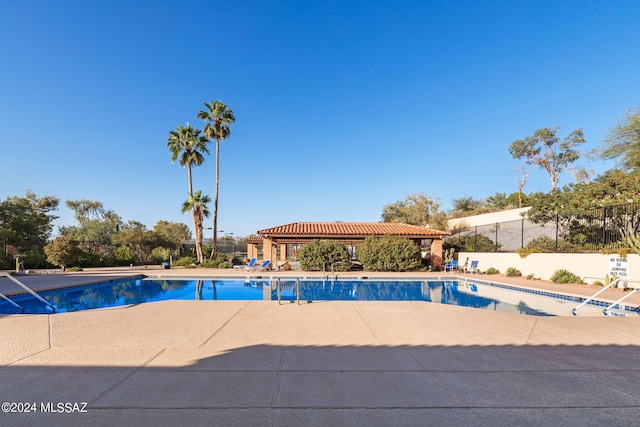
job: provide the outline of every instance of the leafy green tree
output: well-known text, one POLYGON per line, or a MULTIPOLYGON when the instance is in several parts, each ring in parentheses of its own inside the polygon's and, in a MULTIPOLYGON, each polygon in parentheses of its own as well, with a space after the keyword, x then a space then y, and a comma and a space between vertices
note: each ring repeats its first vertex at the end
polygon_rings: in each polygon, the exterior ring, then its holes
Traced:
POLYGON ((187 168, 188 176, 188 184, 189 196, 193 195, 192 169, 192 165, 200 166, 204 161, 204 157, 203 153, 209 154, 207 147, 207 139, 200 135, 201 131, 192 127, 188 122, 186 126, 179 125, 175 130, 170 131, 166 144, 170 151, 172 163, 178 160, 180 165, 187 168))
POLYGON ((619 120, 618 124, 611 129, 603 145, 596 150, 596 154, 598 154, 604 159, 617 160, 622 168, 629 170, 640 170, 640 105, 635 108, 626 112, 625 117, 619 120))
POLYGON ((422 193, 416 193, 406 197, 404 201, 399 201, 383 206, 382 219, 383 222, 395 222, 433 228, 442 230, 446 230, 446 216, 440 211, 441 203, 439 199, 434 197, 430 198, 422 193))
POLYGON ((164 261, 169 259, 170 255, 170 251, 168 248, 162 247, 155 247, 151 252, 151 257, 152 261, 156 263, 160 263, 164 261))
POLYGON ((411 240, 390 235, 383 236, 370 236, 366 238, 364 242, 358 245, 356 249, 358 259, 362 264, 364 269, 370 271, 393 271, 398 272, 415 270, 422 267, 422 259, 419 246, 411 240))
POLYGON ((507 198, 507 202, 509 206, 520 208, 530 206, 531 203, 527 194, 522 192, 515 192, 510 194, 507 198))
POLYGON ((67 207, 74 211, 75 217, 79 225, 60 227, 60 234, 65 235, 70 235, 79 241, 80 246, 85 252, 83 259, 83 266, 111 265, 111 256, 115 247, 112 241, 112 237, 118 232, 122 219, 112 210, 106 210, 101 202, 82 199, 83 200, 66 200, 67 207))
POLYGON ((119 266, 120 265, 128 265, 136 263, 139 258, 137 253, 131 248, 125 246, 121 246, 116 248, 113 252, 113 254, 119 266))
POLYGON ((112 225, 114 229, 122 222, 121 219, 114 211, 105 209, 101 202, 83 199, 79 200, 67 200, 65 203, 68 208, 74 211, 75 217, 80 226, 85 226, 87 222, 89 222, 97 220, 112 225))
POLYGON ((510 145, 509 150, 513 158, 518 159, 524 159, 527 164, 537 166, 541 168, 547 172, 551 181, 551 191, 555 190, 557 186, 560 172, 572 169, 574 162, 580 158, 580 152, 574 149, 579 145, 586 142, 581 129, 576 130, 570 133, 564 140, 560 141, 556 134, 559 128, 555 127, 553 128, 542 128, 535 131, 533 135, 529 136, 524 139, 516 140, 510 145))
POLYGON ((138 258, 143 262, 149 261, 152 248, 157 246, 157 238, 154 232, 147 229, 145 225, 137 221, 129 221, 123 225, 121 231, 115 234, 112 238, 113 244, 129 247, 136 253, 138 258))
POLYGON ((473 197, 469 196, 465 196, 460 198, 454 199, 452 200, 453 204, 452 210, 449 217, 456 218, 480 214, 485 213, 488 211, 485 201, 473 199, 473 197))
POLYGON ((178 250, 183 242, 192 238, 191 232, 189 228, 186 224, 177 222, 172 222, 161 220, 156 223, 153 230, 159 239, 159 244, 174 251, 178 250))
POLYGON ((603 216, 614 227, 620 239, 626 238, 629 234, 629 229, 636 232, 640 231, 640 212, 634 209, 629 210, 624 207, 629 203, 640 202, 640 174, 636 172, 627 172, 617 169, 612 169, 599 176, 593 181, 588 183, 572 184, 548 194, 538 193, 530 195, 531 207, 526 216, 534 223, 543 224, 558 221, 560 227, 568 242, 579 243, 583 240, 580 235, 588 234, 590 221, 594 223, 592 230, 601 226, 603 216))
POLYGON ((331 270, 332 266, 334 271, 348 271, 351 266, 349 251, 345 244, 340 242, 316 239, 301 247, 298 253, 298 259, 303 270, 310 271, 326 271, 331 270))
POLYGON ((38 197, 32 191, 27 191, 24 196, 7 197, 4 201, 0 202, 0 241, 4 250, 5 245, 14 245, 16 252, 23 252, 29 250, 34 250, 42 252, 44 246, 50 237, 53 229, 52 223, 58 217, 51 213, 58 209, 59 198, 51 196, 38 197))
POLYGON ((211 260, 215 257, 217 250, 217 227, 218 211, 219 189, 219 147, 220 141, 224 140, 230 136, 231 130, 230 125, 235 122, 235 116, 233 110, 229 109, 228 106, 219 101, 213 101, 208 104, 204 102, 205 110, 200 111, 197 116, 201 119, 207 122, 204 129, 204 134, 209 140, 213 139, 216 141, 215 184, 214 209, 213 240, 213 249, 211 255, 211 260))
POLYGON ((187 200, 183 204, 182 213, 189 211, 191 211, 193 216, 195 233, 195 242, 197 259, 198 263, 202 263, 204 261, 203 250, 203 221, 204 217, 208 217, 210 214, 207 204, 212 200, 208 195, 202 195, 202 191, 198 190, 187 200))
POLYGON ((60 236, 50 244, 45 246, 44 250, 47 256, 47 259, 51 264, 59 266, 64 270, 69 266, 78 266, 82 255, 82 251, 78 245, 78 241, 71 236, 60 236))

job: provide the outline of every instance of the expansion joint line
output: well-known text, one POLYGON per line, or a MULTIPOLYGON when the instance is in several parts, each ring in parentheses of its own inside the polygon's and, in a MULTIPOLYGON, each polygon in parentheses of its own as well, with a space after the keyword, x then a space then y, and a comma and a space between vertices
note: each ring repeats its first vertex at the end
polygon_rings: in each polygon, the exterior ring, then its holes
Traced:
POLYGON ((126 375, 119 381, 115 384, 105 390, 90 401, 88 403, 89 406, 91 406, 96 402, 109 393, 121 385, 129 379, 138 372, 142 370, 163 353, 167 350, 164 348, 157 353, 144 363, 133 370, 126 375))
POLYGON ((48 347, 49 349, 53 348, 53 334, 51 320, 51 314, 47 314, 48 335, 48 347))
POLYGON ((537 316, 535 316, 534 322, 532 326, 529 334, 525 342, 525 346, 529 346, 529 342, 536 328, 539 317, 537 316))
POLYGON ((369 324, 364 318, 360 312, 354 304, 351 304, 351 305, 363 322, 369 330, 379 344, 384 345, 380 339, 376 334, 369 324))
POLYGON ((202 348, 204 346, 215 337, 216 334, 221 330, 243 310, 248 305, 250 301, 247 301, 244 305, 237 310, 234 314, 208 337, 198 348, 202 348))

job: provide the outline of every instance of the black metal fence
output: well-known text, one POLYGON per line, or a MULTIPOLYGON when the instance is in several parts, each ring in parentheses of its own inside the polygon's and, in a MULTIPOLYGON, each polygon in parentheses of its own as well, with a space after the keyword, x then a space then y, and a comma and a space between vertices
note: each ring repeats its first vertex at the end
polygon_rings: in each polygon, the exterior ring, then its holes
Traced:
POLYGON ((514 252, 521 248, 532 248, 534 252, 554 252, 579 253, 605 251, 613 251, 628 247, 627 238, 631 232, 638 233, 640 229, 640 203, 610 206, 567 214, 556 214, 543 224, 535 223, 525 217, 516 220, 456 229, 444 242, 453 247, 460 251, 477 252, 514 252))

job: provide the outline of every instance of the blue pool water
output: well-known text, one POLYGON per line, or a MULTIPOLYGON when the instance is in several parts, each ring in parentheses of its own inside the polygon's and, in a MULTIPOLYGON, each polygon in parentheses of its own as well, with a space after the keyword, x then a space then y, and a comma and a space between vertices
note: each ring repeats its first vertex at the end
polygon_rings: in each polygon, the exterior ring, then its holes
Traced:
MULTIPOLYGON (((349 301, 420 301, 539 316, 570 315, 571 310, 581 301, 568 297, 557 298, 509 289, 499 285, 450 281, 433 281, 423 280, 401 281, 347 280, 300 280, 299 289, 295 280, 281 280, 281 300, 294 302, 298 300, 305 302, 334 300, 349 301)), ((40 295, 56 307, 56 312, 66 312, 120 306, 166 300, 277 300, 277 282, 264 280, 164 280, 140 278, 107 282, 40 293, 40 295)), ((10 298, 22 307, 24 313, 48 313, 52 311, 29 294, 10 298)), ((4 300, 0 300, 0 313, 19 313, 18 309, 4 300)), ((601 314, 602 307, 587 305, 581 311, 581 315, 601 314)))

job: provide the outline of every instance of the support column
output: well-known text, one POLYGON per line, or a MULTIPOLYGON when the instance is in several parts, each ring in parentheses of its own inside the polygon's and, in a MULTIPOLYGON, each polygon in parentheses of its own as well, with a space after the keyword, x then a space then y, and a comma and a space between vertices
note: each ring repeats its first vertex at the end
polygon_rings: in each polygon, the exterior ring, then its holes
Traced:
POLYGON ((287 245, 286 243, 282 243, 281 245, 280 243, 280 261, 285 262, 287 261, 287 245))
POLYGON ((432 241, 431 248, 430 263, 432 270, 442 269, 443 263, 443 250, 442 239, 438 238, 434 238, 432 241))
POLYGON ((264 238, 263 241, 263 261, 267 260, 271 260, 274 265, 275 265, 275 257, 276 249, 274 244, 272 240, 268 238, 264 238))
POLYGON ((250 243, 248 243, 247 246, 247 257, 248 259, 257 258, 258 254, 258 244, 250 243))

